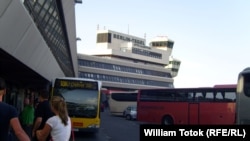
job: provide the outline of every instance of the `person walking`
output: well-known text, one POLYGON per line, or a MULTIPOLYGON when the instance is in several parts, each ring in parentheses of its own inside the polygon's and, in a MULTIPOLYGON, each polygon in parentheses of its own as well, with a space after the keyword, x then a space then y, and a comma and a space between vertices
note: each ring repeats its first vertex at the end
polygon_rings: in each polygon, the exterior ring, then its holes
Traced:
MULTIPOLYGON (((39 92, 39 103, 36 108, 35 111, 35 121, 33 126, 32 135, 33 140, 36 141, 38 140, 36 136, 36 131, 44 128, 45 124, 48 119, 54 115, 50 107, 50 104, 48 98, 49 100, 49 93, 48 91, 44 89, 39 92)), ((50 134, 46 139, 45 141, 50 141, 51 137, 50 138, 50 134)))
POLYGON ((28 136, 22 128, 18 117, 18 113, 15 107, 13 107, 13 106, 3 102, 3 97, 6 93, 6 84, 4 79, 2 78, 0 78, 0 141, 8 141, 9 139, 10 126, 12 128, 16 136, 19 140, 20 141, 30 141, 29 137, 28 136))
POLYGON ((20 116, 21 122, 23 128, 30 138, 31 140, 32 138, 32 131, 34 119, 34 116, 35 110, 29 98, 25 98, 24 101, 24 106, 25 104, 23 111, 22 111, 20 116))
POLYGON ((49 135, 49 133, 51 133, 52 141, 69 141, 71 133, 71 121, 69 115, 68 117, 68 113, 66 103, 62 97, 58 96, 53 96, 51 102, 51 108, 55 115, 47 120, 47 121, 43 129, 36 132, 37 138, 42 141, 48 137, 49 135))

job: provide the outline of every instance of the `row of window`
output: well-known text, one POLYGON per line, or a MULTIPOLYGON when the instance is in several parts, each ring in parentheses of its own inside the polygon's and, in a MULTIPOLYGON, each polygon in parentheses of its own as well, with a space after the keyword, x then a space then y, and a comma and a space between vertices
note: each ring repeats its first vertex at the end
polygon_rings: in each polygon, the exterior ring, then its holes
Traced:
POLYGON ((231 88, 233 89, 223 90, 197 90, 199 89, 193 90, 170 90, 172 89, 166 90, 142 90, 140 94, 140 100, 143 101, 193 101, 200 102, 198 101, 207 102, 231 102, 235 102, 236 98, 236 89, 231 88))
POLYGON ((89 67, 105 69, 109 70, 125 72, 140 74, 154 76, 164 77, 171 78, 171 74, 167 72, 162 72, 149 70, 137 68, 125 66, 112 64, 99 62, 92 61, 80 59, 78 59, 78 62, 79 66, 85 66, 89 67))
POLYGON ((172 68, 171 71, 174 72, 178 72, 178 69, 174 68, 172 68))
POLYGON ((169 61, 169 64, 171 64, 175 65, 180 66, 180 62, 178 61, 169 61))
POLYGON ((132 48, 132 53, 141 55, 150 57, 155 58, 162 59, 162 54, 157 53, 146 50, 141 49, 137 48, 132 48))
POLYGON ((111 98, 116 101, 137 101, 137 98, 138 92, 132 92, 130 93, 126 92, 128 93, 113 93, 111 94, 111 98))
POLYGON ((141 79, 132 78, 116 76, 101 74, 91 73, 83 72, 79 72, 79 77, 82 78, 86 78, 98 80, 103 81, 117 82, 122 83, 132 84, 145 85, 152 86, 169 87, 173 87, 173 83, 171 82, 166 82, 156 81, 141 79))
POLYGON ((62 23, 65 22, 61 20, 62 15, 60 15, 58 8, 61 5, 57 5, 56 1, 52 1, 40 0, 41 1, 24 0, 24 4, 26 8, 29 12, 34 21, 45 40, 58 62, 58 63, 66 75, 67 76, 74 76, 73 62, 71 59, 70 50, 67 39, 66 30, 62 23))
POLYGON ((173 48, 174 42, 170 41, 154 41, 156 42, 151 42, 150 45, 154 47, 164 47, 173 48))

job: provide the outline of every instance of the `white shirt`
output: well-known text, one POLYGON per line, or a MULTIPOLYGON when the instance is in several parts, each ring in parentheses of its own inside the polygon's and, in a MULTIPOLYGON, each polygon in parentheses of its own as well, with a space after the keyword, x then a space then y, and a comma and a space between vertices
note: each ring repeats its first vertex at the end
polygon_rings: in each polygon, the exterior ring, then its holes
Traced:
POLYGON ((52 129, 51 134, 53 141, 69 141, 71 133, 71 121, 69 117, 68 116, 69 121, 68 119, 68 124, 65 126, 62 122, 59 116, 54 116, 50 118, 49 118, 46 123, 50 126, 51 126, 52 129))

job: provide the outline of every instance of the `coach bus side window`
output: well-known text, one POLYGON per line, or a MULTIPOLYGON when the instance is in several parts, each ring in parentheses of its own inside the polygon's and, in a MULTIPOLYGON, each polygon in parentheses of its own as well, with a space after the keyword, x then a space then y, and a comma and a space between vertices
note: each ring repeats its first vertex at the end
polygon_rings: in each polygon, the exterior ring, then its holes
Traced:
POLYGON ((212 92, 206 92, 205 98, 207 102, 208 100, 209 102, 214 101, 214 93, 212 92))
POLYGON ((187 97, 188 101, 193 101, 194 99, 194 92, 187 92, 187 97))
POLYGON ((216 92, 215 100, 218 101, 222 101, 223 100, 223 96, 221 92, 216 92))
POLYGON ((140 93, 140 99, 138 100, 143 101, 156 101, 156 96, 155 95, 151 95, 149 94, 153 92, 149 91, 143 91, 143 89, 140 93))
POLYGON ((157 93, 157 96, 159 97, 157 97, 159 101, 174 101, 175 93, 174 91, 159 91, 159 93, 157 93))
POLYGON ((176 101, 187 101, 187 97, 185 92, 179 91, 180 92, 176 92, 175 97, 176 101))
POLYGON ((230 101, 228 102, 232 101, 232 102, 236 101, 236 93, 234 92, 225 92, 225 101, 230 101))
POLYGON ((195 101, 199 101, 197 102, 201 101, 204 101, 204 97, 202 92, 196 92, 195 95, 195 101))

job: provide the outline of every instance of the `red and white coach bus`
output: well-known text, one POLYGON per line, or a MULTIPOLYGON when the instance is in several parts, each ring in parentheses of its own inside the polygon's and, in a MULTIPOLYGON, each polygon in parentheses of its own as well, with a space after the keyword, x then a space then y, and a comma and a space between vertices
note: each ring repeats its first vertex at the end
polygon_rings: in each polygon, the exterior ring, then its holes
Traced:
POLYGON ((143 122, 157 124, 161 124, 168 125, 172 124, 201 125, 230 125, 235 124, 236 110, 236 85, 231 85, 230 87, 226 85, 218 85, 215 87, 193 88, 178 88, 156 89, 151 89, 139 90, 138 94, 137 105, 137 120, 143 122))

